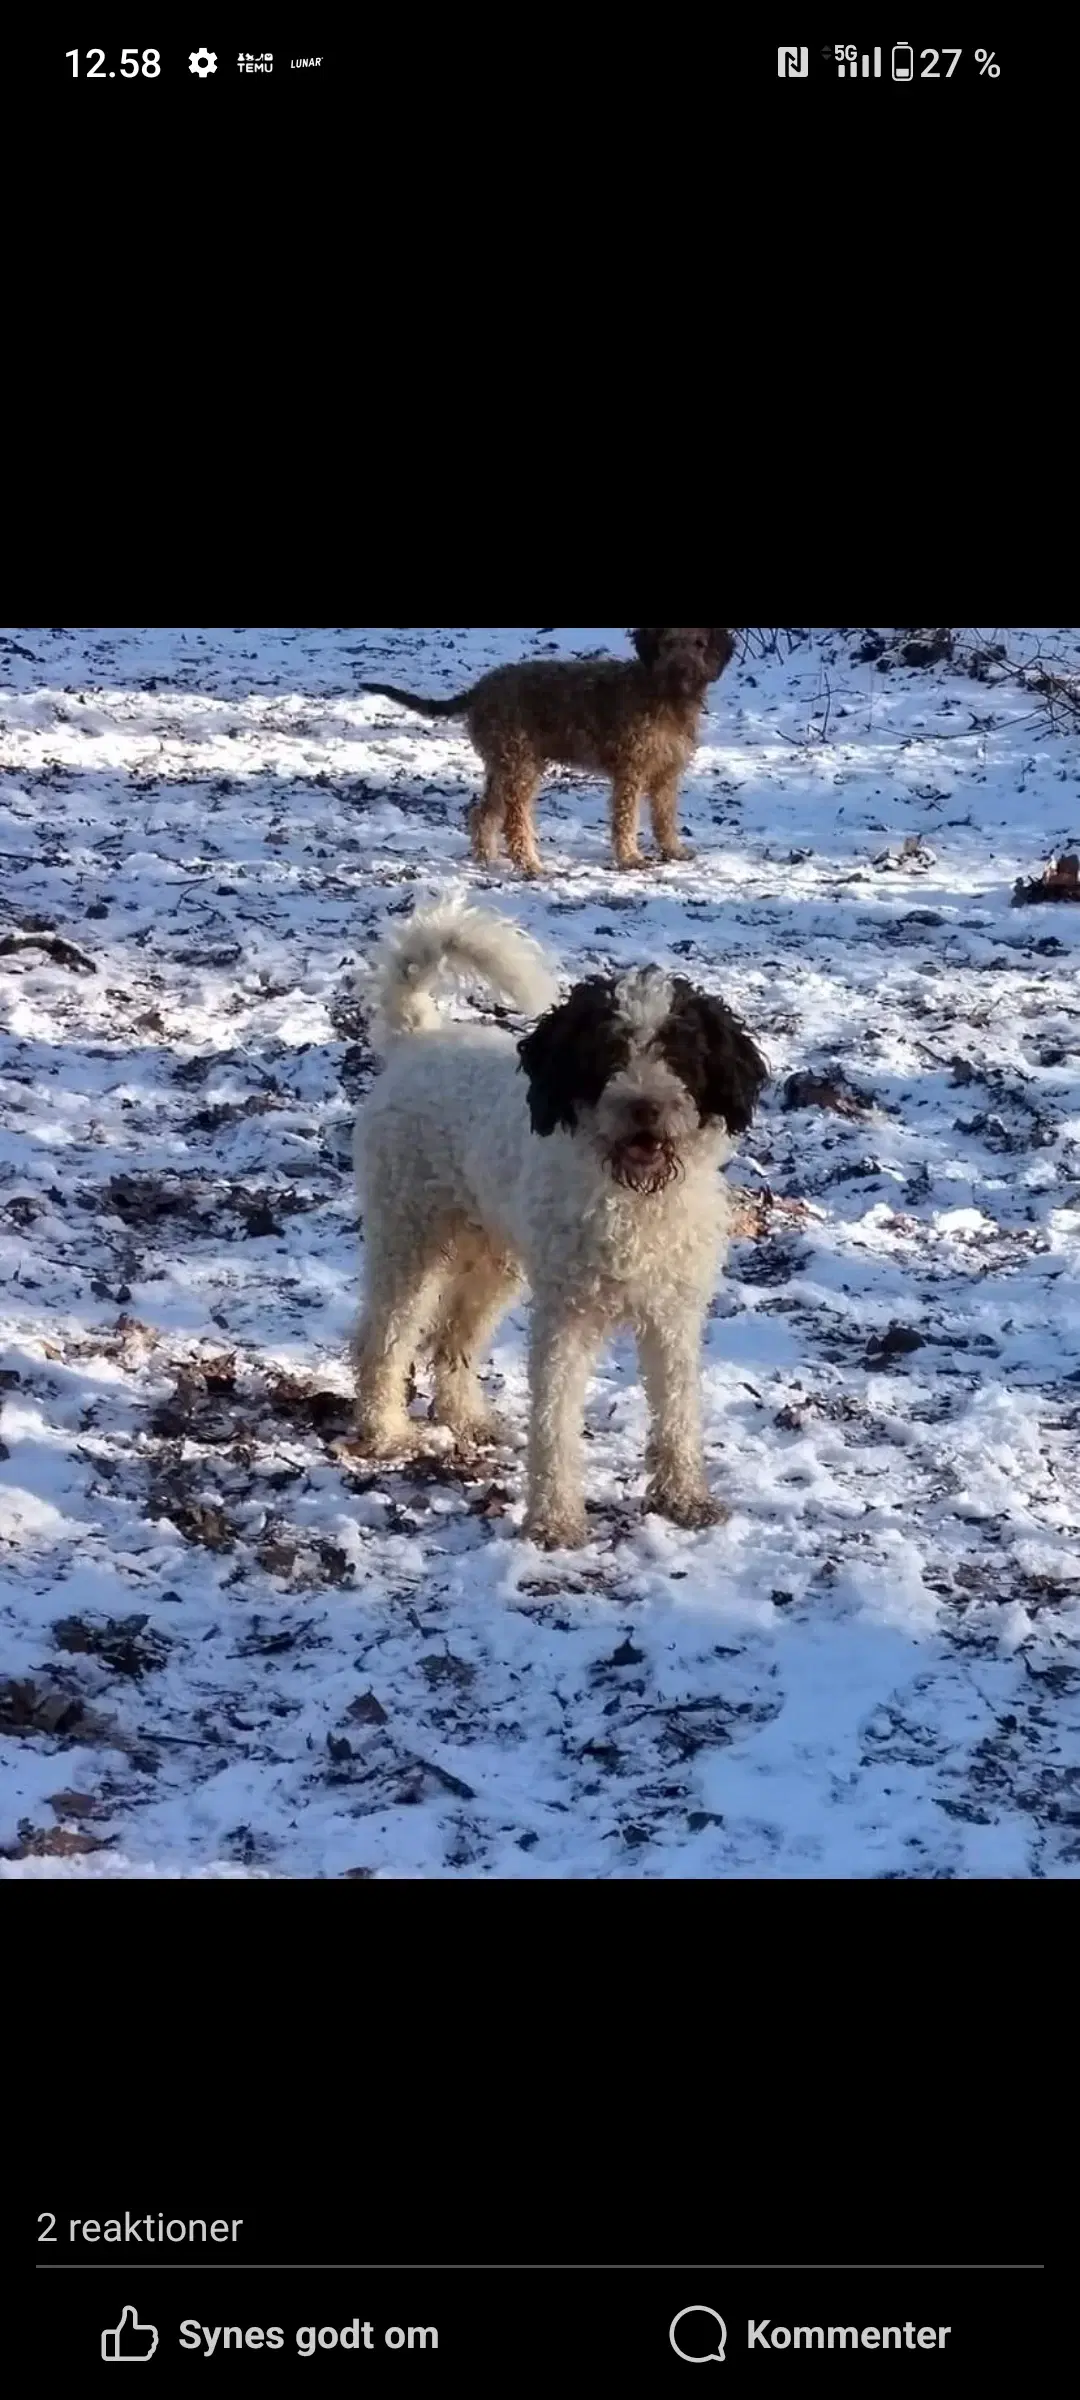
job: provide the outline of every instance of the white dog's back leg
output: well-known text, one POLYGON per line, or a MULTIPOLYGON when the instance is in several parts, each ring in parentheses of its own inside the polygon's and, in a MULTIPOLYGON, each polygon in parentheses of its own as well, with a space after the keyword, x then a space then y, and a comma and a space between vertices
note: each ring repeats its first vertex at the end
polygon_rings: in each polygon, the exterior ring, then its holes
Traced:
POLYGON ((356 1440, 361 1449, 376 1457, 415 1453, 431 1445, 430 1434, 407 1413, 407 1379, 426 1324, 435 1316, 447 1269, 444 1254, 397 1255, 369 1242, 366 1266, 367 1296, 353 1345, 356 1374, 356 1440))
POLYGON ((441 1298, 430 1347, 434 1371, 434 1417, 464 1440, 497 1441, 508 1438, 508 1432, 489 1405, 479 1382, 479 1370, 494 1330, 523 1284, 513 1261, 497 1255, 479 1238, 463 1244, 455 1254, 441 1298))

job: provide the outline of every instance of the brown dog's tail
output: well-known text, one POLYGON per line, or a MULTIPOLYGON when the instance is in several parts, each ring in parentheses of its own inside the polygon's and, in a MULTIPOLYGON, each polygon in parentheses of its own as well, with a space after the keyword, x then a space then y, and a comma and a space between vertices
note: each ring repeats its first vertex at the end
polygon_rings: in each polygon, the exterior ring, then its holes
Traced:
POLYGON ((440 718, 464 715, 473 696, 471 690, 447 699, 422 697, 385 684, 361 683, 360 690, 389 699, 397 704, 430 718, 440 718))

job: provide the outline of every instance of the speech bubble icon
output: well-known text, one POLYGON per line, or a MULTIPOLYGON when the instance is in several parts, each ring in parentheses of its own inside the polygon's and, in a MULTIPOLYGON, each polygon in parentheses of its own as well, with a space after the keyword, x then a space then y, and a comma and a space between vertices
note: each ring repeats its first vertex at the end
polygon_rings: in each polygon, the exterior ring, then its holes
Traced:
POLYGON ((725 2362, 726 2328, 723 2318, 711 2307, 703 2304, 689 2307, 677 2313, 669 2328, 669 2340, 674 2351, 686 2363, 725 2362), (676 2332, 686 2319, 694 2317, 711 2319, 710 2327, 687 2327, 684 2338, 699 2341, 697 2350, 682 2348, 676 2337, 676 2332), (715 2328, 719 2328, 719 2340, 716 2335, 715 2328), (708 2347, 700 2346, 707 2341, 708 2347))

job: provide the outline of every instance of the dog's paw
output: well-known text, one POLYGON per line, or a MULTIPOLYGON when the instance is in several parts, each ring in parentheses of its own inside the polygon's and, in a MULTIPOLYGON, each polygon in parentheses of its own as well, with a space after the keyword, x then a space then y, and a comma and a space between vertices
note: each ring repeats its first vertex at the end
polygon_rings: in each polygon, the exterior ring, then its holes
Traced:
POLYGON ((548 1550, 579 1549, 587 1545, 589 1537, 587 1523, 584 1513, 562 1512, 534 1512, 527 1516, 523 1530, 525 1537, 538 1547, 548 1550))
POLYGON ((730 1510, 705 1490, 676 1485, 657 1477, 648 1484, 645 1496, 646 1512, 659 1514, 687 1530, 699 1530, 726 1522, 730 1516, 730 1510))
POLYGON ((358 1424, 349 1435, 341 1437, 332 1444, 333 1453, 346 1462, 354 1461, 365 1462, 401 1455, 406 1446, 406 1436, 391 1437, 383 1429, 358 1424))
POLYGON ((444 1427, 406 1417, 397 1422, 359 1422, 351 1435, 334 1446, 342 1457, 378 1461, 394 1459, 404 1461, 451 1450, 453 1438, 444 1427))
POLYGON ((680 842, 670 847, 663 849, 659 854, 662 864, 692 861, 696 855, 694 849, 689 845, 680 842))
POLYGON ((495 1410, 489 1410, 481 1422, 472 1428, 472 1437, 481 1447, 513 1448, 519 1446, 522 1437, 518 1428, 511 1420, 495 1410))
POLYGON ((512 1422, 492 1408, 478 1408, 473 1411, 455 1411, 446 1407, 433 1421, 445 1428, 457 1451, 466 1454, 487 1448, 514 1448, 521 1438, 512 1422))
POLYGON ((626 871, 645 870, 649 868, 650 862, 648 855, 639 850, 620 855, 617 854, 614 863, 619 871, 626 871))
POLYGON ((509 1450, 517 1446, 518 1439, 512 1426, 502 1418, 492 1415, 491 1417, 450 1426, 455 1453, 468 1460, 484 1451, 494 1449, 509 1450))

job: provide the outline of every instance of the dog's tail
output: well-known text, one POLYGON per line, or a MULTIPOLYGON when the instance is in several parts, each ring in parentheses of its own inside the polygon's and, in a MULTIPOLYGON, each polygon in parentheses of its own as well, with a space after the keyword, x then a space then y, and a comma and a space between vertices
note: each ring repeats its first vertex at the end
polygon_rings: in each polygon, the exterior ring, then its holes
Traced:
POLYGON ((360 683, 359 690, 387 698, 404 707, 430 718, 448 718, 465 714, 473 697, 472 689, 448 699, 422 697, 382 683, 360 683))
POLYGON ((443 971, 458 980, 478 980, 524 1015, 539 1015, 558 1000, 558 987, 539 947, 519 929, 494 915, 451 901, 416 915, 399 931, 384 938, 365 994, 370 1008, 372 1041, 377 1052, 383 1056, 396 1039, 430 1030, 441 1020, 431 989, 443 971))

